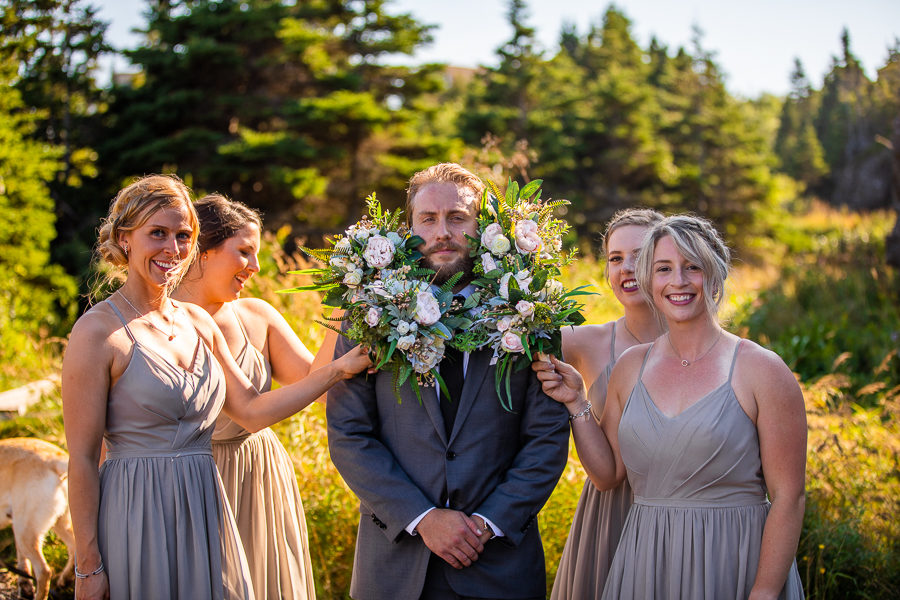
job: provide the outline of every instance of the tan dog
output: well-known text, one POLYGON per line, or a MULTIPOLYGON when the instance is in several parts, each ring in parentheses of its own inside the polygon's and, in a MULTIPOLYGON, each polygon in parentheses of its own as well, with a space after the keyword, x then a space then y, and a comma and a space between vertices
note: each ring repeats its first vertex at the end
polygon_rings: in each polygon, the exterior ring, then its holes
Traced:
POLYGON ((14 533, 19 570, 29 572, 28 562, 33 569, 36 582, 34 599, 43 600, 48 596, 51 570, 42 553, 43 538, 51 528, 68 547, 68 560, 57 581, 57 585, 62 586, 73 571, 75 545, 68 505, 67 488, 68 454, 55 445, 35 438, 11 438, 0 440, 0 521, 0 528, 12 525, 14 533))

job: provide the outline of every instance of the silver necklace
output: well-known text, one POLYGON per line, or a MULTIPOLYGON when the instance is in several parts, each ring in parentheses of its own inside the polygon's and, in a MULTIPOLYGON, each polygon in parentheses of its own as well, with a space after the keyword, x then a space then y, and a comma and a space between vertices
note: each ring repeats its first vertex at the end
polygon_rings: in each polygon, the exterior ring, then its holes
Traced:
POLYGON ((125 301, 139 317, 145 319, 145 320, 151 328, 155 329, 167 337, 168 341, 173 341, 178 335, 175 333, 176 319, 178 307, 172 303, 173 310, 172 313, 172 321, 170 327, 170 331, 167 333, 153 322, 148 316, 141 313, 135 306, 125 295, 120 289, 118 292, 125 301))
POLYGON ((712 351, 722 337, 722 331, 720 330, 716 339, 710 347, 698 357, 692 361, 682 358, 680 354, 671 342, 670 334, 666 334, 667 339, 672 350, 681 361, 682 367, 687 367, 701 360, 712 351))
POLYGON ((643 342, 632 332, 628 326, 627 321, 627 319, 623 318, 623 325, 625 329, 638 344, 642 344, 645 342, 643 342))

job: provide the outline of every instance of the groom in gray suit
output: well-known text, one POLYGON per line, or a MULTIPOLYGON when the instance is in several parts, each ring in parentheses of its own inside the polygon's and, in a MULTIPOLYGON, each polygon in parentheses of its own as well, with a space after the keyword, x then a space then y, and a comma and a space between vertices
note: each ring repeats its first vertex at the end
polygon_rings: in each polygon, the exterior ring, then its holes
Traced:
MULTIPOLYGON (((504 411, 496 394, 491 349, 445 357, 438 368, 451 389, 452 402, 439 398, 435 388, 423 388, 421 405, 407 383, 401 389, 402 403, 393 395, 390 371, 344 380, 331 388, 326 405, 330 456, 348 485, 360 499, 360 516, 350 596, 357 600, 544 599, 546 594, 544 554, 535 517, 550 495, 566 463, 568 448, 567 409, 545 396, 533 371, 528 367, 511 375, 513 412, 504 411)), ((436 271, 438 285, 457 272, 465 273, 455 290, 465 295, 472 292, 472 259, 468 253, 466 235, 476 236, 476 212, 484 184, 475 175, 455 164, 439 164, 416 174, 409 182, 406 210, 414 233, 426 240, 422 248, 425 264, 436 271)), ((334 353, 337 357, 349 349, 350 343, 342 336, 334 353)))

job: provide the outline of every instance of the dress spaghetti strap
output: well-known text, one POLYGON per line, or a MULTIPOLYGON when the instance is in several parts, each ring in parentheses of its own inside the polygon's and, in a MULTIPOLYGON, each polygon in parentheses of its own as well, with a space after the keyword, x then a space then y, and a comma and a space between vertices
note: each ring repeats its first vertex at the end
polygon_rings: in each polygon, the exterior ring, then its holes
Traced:
POLYGON ((136 343, 135 337, 134 337, 123 316, 119 310, 113 302, 109 298, 106 301, 120 320, 128 336, 132 343, 136 343))
POLYGON ((612 364, 616 361, 615 350, 615 345, 616 333, 617 321, 612 321, 612 331, 610 345, 609 356, 610 358, 609 363, 612 364))
POLYGON ((738 353, 744 340, 740 338, 735 348, 731 364, 727 383, 730 385, 732 379, 732 375, 735 367, 738 353))

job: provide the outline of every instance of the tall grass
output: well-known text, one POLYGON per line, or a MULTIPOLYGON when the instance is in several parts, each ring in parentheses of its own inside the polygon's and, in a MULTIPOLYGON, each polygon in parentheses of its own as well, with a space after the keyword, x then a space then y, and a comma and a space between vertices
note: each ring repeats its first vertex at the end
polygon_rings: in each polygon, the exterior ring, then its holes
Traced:
MULTIPOLYGON (((809 448, 806 514, 797 558, 807 595, 816 599, 900 597, 900 479, 900 397, 897 356, 897 274, 878 263, 891 219, 884 214, 858 215, 816 207, 811 213, 778 225, 771 238, 757 241, 755 258, 740 261, 730 288, 731 296, 723 311, 730 328, 778 351, 801 377, 809 420, 809 448)), ((274 427, 293 458, 305 507, 317 592, 321 599, 348 597, 357 519, 357 502, 328 458, 324 406, 316 404, 274 427)), ((313 321, 321 314, 317 294, 275 294, 279 290, 304 283, 298 276, 284 275, 287 270, 307 265, 300 256, 287 256, 276 250, 285 234, 268 234, 261 256, 262 273, 253 280, 250 293, 269 300, 281 311, 311 350, 318 349, 325 331, 313 321)), ((539 519, 547 559, 548 585, 552 582, 585 476, 572 447, 569 464, 539 519)), ((605 281, 601 262, 586 258, 573 266, 565 277, 568 285, 591 284, 598 294, 585 298, 588 322, 605 322, 622 314, 605 281)), ((0 437, 31 434, 64 445, 58 394, 44 402, 27 416, 0 422, 0 437)), ((35 348, 32 369, 6 372, 9 381, 23 381, 59 368, 59 353, 49 341, 35 348)), ((66 554, 59 543, 51 539, 47 553, 54 568, 62 568, 66 554)), ((8 531, 0 535, 0 559, 15 561, 8 531)))

